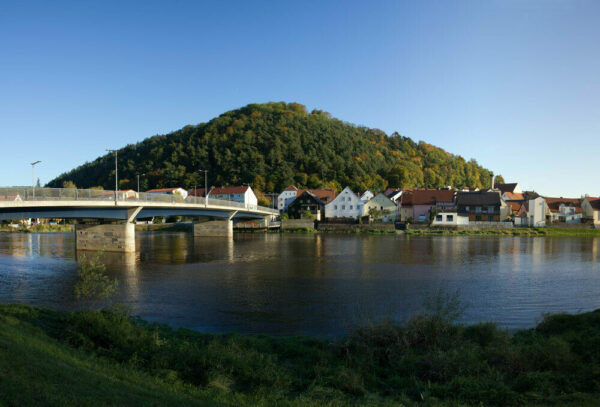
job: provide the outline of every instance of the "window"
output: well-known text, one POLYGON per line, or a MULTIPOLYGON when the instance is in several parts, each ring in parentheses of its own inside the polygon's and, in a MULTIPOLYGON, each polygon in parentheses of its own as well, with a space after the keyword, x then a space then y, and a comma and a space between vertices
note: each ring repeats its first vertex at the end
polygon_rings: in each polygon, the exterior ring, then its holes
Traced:
POLYGON ((465 209, 467 212, 471 209, 470 208, 469 206, 466 206, 465 209))
POLYGON ((353 208, 352 204, 351 206, 350 204, 349 209, 352 210, 353 208))
POLYGON ((337 210, 338 208, 338 206, 336 205, 334 205, 334 210, 337 210))
POLYGON ((477 215, 475 218, 476 221, 481 221, 482 220, 481 216, 477 215))
POLYGON ((436 221, 441 222, 443 220, 443 216, 441 215, 436 215, 436 221))
POLYGON ((494 213, 495 211, 495 207, 493 206, 489 206, 488 209, 488 213, 494 213))
POLYGON ((342 210, 345 210, 345 205, 342 205, 342 210))
POLYGON ((453 215, 447 215, 446 220, 449 222, 453 222, 453 215))
POLYGON ((488 221, 494 221, 494 217, 490 215, 488 217, 488 221))
POLYGON ((480 207, 476 207, 475 210, 476 213, 481 213, 481 209, 483 208, 480 207))

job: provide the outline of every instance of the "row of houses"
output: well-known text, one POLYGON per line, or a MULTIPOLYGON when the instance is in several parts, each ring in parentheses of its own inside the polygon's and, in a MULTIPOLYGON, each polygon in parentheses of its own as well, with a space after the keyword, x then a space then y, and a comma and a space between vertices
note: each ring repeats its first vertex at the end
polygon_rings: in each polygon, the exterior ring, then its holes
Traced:
POLYGON ((443 226, 457 226, 487 222, 511 222, 517 226, 543 227, 550 224, 563 223, 590 223, 600 226, 600 198, 591 197, 573 198, 564 198, 544 197, 533 191, 522 191, 518 183, 494 185, 492 178, 492 187, 484 190, 470 188, 459 190, 448 187, 439 189, 391 189, 377 193, 370 191, 356 193, 346 186, 338 195, 333 190, 313 189, 299 189, 294 186, 287 187, 278 197, 278 208, 281 213, 286 213, 292 218, 300 218, 310 216, 318 220, 339 218, 356 219, 365 216, 386 222, 426 223, 443 226))

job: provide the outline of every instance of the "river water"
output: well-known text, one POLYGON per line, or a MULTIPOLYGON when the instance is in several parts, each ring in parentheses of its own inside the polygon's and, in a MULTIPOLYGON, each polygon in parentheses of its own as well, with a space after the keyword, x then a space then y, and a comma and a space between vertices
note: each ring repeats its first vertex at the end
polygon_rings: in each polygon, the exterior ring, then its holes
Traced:
MULTIPOLYGON (((600 308, 600 238, 496 237, 455 236, 429 237, 298 234, 236 234, 234 239, 197 238, 185 233, 144 233, 136 233, 138 253, 126 254, 103 253, 109 274, 121 280, 116 301, 131 307, 132 313, 148 320, 210 332, 263 333, 273 335, 307 334, 323 336, 340 336, 356 325, 388 318, 404 321, 422 309, 424 299, 441 289, 448 293, 458 290, 465 310, 460 322, 493 321, 510 330, 535 326, 545 312, 580 312, 600 308)), ((77 256, 73 233, 33 234, 0 233, 0 302, 16 302, 69 310, 78 307, 73 292, 77 277, 77 256)))

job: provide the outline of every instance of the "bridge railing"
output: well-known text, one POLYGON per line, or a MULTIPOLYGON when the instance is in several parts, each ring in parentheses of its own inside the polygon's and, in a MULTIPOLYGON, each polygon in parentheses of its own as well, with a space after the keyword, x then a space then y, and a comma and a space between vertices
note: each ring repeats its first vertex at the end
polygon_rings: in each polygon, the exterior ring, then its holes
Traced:
POLYGON ((261 211, 275 214, 279 211, 270 208, 233 201, 200 197, 189 196, 185 197, 175 194, 168 194, 128 191, 116 191, 89 189, 60 188, 4 187, 6 188, 0 188, 0 202, 13 201, 52 201, 59 200, 70 201, 74 200, 81 201, 99 201, 140 202, 185 203, 206 206, 217 206, 238 208, 248 210, 261 211))

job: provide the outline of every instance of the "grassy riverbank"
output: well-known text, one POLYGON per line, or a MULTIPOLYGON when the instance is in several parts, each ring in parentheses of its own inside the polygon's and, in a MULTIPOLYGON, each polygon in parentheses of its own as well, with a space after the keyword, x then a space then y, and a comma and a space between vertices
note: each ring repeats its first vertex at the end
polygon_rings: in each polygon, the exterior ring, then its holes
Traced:
POLYGON ((39 224, 28 227, 24 227, 14 228, 7 225, 0 225, 0 232, 15 233, 41 233, 70 232, 74 232, 74 225, 67 224, 67 225, 62 224, 58 225, 39 224))
POLYGON ((593 237, 600 236, 600 229, 582 228, 560 228, 523 228, 495 229, 439 229, 433 228, 429 229, 407 229, 404 234, 411 236, 537 236, 560 237, 593 237))
POLYGON ((335 340, 300 337, 277 338, 254 335, 213 335, 184 330, 174 330, 162 325, 150 325, 117 312, 93 312, 67 313, 19 305, 0 304, 0 405, 47 406, 161 405, 314 406, 380 405, 387 406, 572 405, 600 405, 600 311, 576 315, 559 315, 548 317, 534 329, 517 332, 512 336, 488 323, 465 327, 452 324, 451 312, 442 311, 419 315, 403 326, 387 323, 359 329, 347 337, 335 340))

